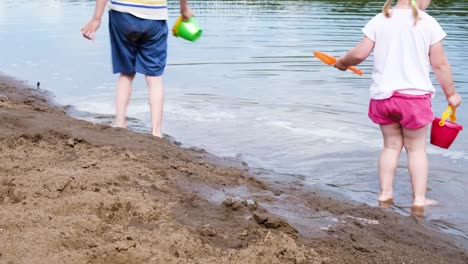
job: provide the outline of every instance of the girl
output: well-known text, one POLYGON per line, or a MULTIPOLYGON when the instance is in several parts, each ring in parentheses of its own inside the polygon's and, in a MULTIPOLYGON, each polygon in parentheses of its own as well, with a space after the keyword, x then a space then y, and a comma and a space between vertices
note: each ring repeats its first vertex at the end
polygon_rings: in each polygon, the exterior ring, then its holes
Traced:
POLYGON ((392 7, 392 0, 387 0, 383 8, 383 12, 371 19, 363 29, 364 36, 360 43, 345 55, 337 60, 335 67, 344 71, 350 66, 360 64, 374 51, 374 62, 371 88, 370 93, 369 118, 380 127, 383 137, 384 144, 379 163, 380 191, 378 199, 380 203, 392 204, 393 198, 393 180, 402 148, 405 147, 408 157, 408 169, 411 179, 413 194, 413 210, 419 211, 423 206, 429 204, 426 200, 426 191, 428 172, 428 163, 426 151, 426 137, 429 124, 434 118, 431 106, 431 98, 436 93, 429 76, 431 66, 449 104, 455 108, 461 104, 461 97, 455 90, 451 70, 443 49, 442 42, 446 34, 436 20, 424 11, 430 5, 431 0, 397 0, 396 6, 392 7))

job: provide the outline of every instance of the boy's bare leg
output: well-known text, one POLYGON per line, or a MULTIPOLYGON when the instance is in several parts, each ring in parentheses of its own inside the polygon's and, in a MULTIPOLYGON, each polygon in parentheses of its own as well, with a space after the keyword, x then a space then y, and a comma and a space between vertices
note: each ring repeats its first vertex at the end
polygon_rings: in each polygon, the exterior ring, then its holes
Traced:
POLYGON ((403 135, 401 127, 399 124, 395 123, 396 124, 385 125, 381 125, 380 128, 382 132, 384 143, 383 149, 380 156, 379 165, 380 191, 378 201, 381 202, 391 203, 393 198, 393 182, 395 174, 399 159, 403 146, 403 135))
POLYGON ((162 76, 154 77, 156 76, 147 76, 145 77, 149 91, 149 99, 151 116, 152 130, 152 135, 158 137, 162 138, 161 128, 162 124, 163 111, 164 93, 163 84, 163 80, 162 76))
POLYGON ((126 118, 126 114, 129 101, 132 89, 132 82, 135 76, 135 74, 130 75, 126 74, 120 74, 117 84, 116 91, 116 97, 115 101, 116 113, 115 126, 125 128, 127 127, 126 118))
POLYGON ((427 126, 415 130, 403 129, 404 141, 404 146, 407 152, 408 158, 408 168, 411 179, 414 200, 413 201, 413 206, 424 206, 426 203, 426 193, 428 174, 428 161, 426 152, 426 148, 427 126))

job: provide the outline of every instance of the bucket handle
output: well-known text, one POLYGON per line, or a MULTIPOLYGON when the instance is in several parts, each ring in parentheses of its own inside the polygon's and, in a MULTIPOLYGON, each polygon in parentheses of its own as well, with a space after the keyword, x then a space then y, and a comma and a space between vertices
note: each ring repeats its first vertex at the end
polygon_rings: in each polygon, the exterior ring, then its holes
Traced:
POLYGON ((183 21, 183 17, 181 16, 179 16, 175 22, 173 27, 172 30, 173 36, 178 37, 178 28, 182 21, 183 21))
POLYGON ((439 126, 443 126, 445 125, 445 121, 449 118, 450 118, 451 122, 455 122, 457 118, 456 117, 456 108, 454 109, 450 104, 445 111, 442 114, 441 120, 439 122, 439 126), (449 113, 452 112, 451 114, 449 113))

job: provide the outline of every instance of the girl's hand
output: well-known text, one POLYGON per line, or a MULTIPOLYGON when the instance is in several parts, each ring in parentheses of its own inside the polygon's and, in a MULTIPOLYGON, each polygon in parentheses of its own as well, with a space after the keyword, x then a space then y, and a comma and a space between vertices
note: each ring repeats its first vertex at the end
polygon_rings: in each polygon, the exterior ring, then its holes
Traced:
POLYGON ((456 91, 455 93, 448 97, 447 98, 448 103, 455 109, 456 108, 461 104, 461 97, 456 91))
POLYGON ((90 40, 93 40, 96 32, 100 26, 102 20, 93 18, 81 29, 82 36, 90 40))
POLYGON ((341 58, 339 59, 334 63, 336 64, 333 64, 334 67, 342 71, 345 71, 349 68, 341 63, 341 58))

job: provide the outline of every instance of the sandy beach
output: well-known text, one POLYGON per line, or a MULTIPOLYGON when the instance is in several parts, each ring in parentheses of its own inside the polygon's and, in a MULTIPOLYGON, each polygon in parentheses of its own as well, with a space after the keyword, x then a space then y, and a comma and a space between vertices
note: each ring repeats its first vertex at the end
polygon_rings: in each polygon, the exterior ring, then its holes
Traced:
POLYGON ((0 86, 0 263, 243 263, 468 263, 468 251, 453 238, 438 231, 422 218, 400 215, 390 210, 351 202, 317 190, 310 190, 293 181, 280 182, 273 180, 267 173, 251 169, 241 162, 225 160, 213 156, 200 149, 183 149, 175 142, 155 138, 149 135, 78 120, 67 115, 64 108, 51 105, 40 90, 27 88, 20 82, 1 76, 0 86))

